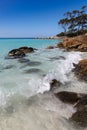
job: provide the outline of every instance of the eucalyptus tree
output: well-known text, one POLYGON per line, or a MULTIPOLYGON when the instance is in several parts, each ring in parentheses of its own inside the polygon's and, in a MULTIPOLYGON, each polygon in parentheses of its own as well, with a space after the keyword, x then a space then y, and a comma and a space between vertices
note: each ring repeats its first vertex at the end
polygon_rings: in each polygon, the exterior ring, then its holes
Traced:
POLYGON ((74 10, 71 12, 66 12, 64 15, 65 18, 61 19, 58 23, 60 25, 62 25, 62 29, 63 27, 65 34, 67 32, 73 34, 71 33, 76 33, 76 31, 78 35, 80 31, 81 33, 81 31, 84 32, 82 31, 87 30, 87 15, 86 10, 87 6, 84 6, 80 9, 82 10, 74 10))
POLYGON ((67 31, 68 19, 66 18, 62 19, 59 19, 61 20, 57 23, 60 25, 61 25, 64 30, 65 35, 67 31))
POLYGON ((81 29, 83 32, 86 26, 86 30, 87 28, 87 16, 86 12, 87 6, 83 6, 81 9, 80 14, 80 19, 81 25, 81 29))

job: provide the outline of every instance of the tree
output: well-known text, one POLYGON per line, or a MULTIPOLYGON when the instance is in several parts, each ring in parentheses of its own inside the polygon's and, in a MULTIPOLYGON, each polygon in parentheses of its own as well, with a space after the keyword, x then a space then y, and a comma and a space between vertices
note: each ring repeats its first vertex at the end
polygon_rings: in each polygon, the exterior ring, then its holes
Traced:
POLYGON ((84 6, 81 8, 80 15, 81 13, 80 18, 81 30, 84 31, 84 27, 86 27, 87 21, 87 17, 86 10, 87 6, 84 6))
POLYGON ((61 19, 58 23, 60 25, 61 25, 64 30, 65 34, 67 30, 68 20, 66 17, 65 19, 61 19))
POLYGON ((70 33, 75 33, 79 34, 79 32, 84 32, 84 30, 87 30, 87 17, 86 10, 87 6, 84 6, 80 9, 82 10, 74 10, 71 12, 66 12, 64 15, 65 18, 61 19, 58 23, 60 25, 62 25, 62 27, 64 30, 65 34, 70 33))

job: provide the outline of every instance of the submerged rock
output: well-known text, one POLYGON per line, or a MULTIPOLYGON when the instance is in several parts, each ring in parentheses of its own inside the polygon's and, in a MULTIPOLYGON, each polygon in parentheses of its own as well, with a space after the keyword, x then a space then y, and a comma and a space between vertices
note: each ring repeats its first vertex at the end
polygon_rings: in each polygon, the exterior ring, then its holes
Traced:
POLYGON ((87 81, 87 59, 83 59, 85 60, 81 60, 77 65, 74 65, 75 67, 74 71, 73 69, 74 73, 78 76, 77 77, 83 80, 87 81))
POLYGON ((4 69, 10 69, 16 67, 13 65, 8 65, 3 68, 4 69))
POLYGON ((32 61, 28 63, 27 62, 26 66, 36 66, 41 65, 41 62, 36 61, 32 61))
POLYGON ((57 93, 54 95, 62 101, 62 102, 71 104, 75 104, 82 96, 82 94, 78 94, 74 92, 62 91, 57 93))
POLYGON ((25 70, 24 73, 29 74, 33 73, 37 73, 42 72, 41 70, 36 68, 32 68, 32 69, 25 70))
POLYGON ((22 63, 29 63, 31 61, 29 59, 21 58, 17 60, 19 61, 17 62, 22 63))
POLYGON ((64 56, 61 56, 57 57, 51 57, 50 60, 61 60, 59 59, 65 60, 65 57, 64 56))
POLYGON ((8 53, 8 57, 5 58, 11 59, 20 58, 25 56, 25 53, 22 51, 18 49, 14 49, 12 50, 8 53))

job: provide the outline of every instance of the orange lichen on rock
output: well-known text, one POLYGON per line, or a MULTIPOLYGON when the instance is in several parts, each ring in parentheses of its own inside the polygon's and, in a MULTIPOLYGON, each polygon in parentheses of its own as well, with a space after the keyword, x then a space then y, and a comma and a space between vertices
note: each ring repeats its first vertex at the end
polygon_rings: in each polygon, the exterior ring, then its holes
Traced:
POLYGON ((83 35, 79 36, 71 38, 66 38, 63 40, 64 41, 56 45, 58 46, 55 47, 68 49, 70 50, 81 51, 87 51, 87 35, 83 35))

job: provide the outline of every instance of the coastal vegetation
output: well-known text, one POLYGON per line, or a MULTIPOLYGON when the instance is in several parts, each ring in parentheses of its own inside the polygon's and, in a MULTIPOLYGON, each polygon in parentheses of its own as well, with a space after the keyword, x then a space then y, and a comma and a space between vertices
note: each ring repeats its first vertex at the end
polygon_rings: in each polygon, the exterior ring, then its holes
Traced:
POLYGON ((87 6, 82 6, 80 10, 73 10, 72 12, 68 12, 64 13, 64 18, 59 20, 58 23, 58 25, 61 25, 64 31, 65 32, 62 32, 56 36, 75 36, 87 33, 87 6))

